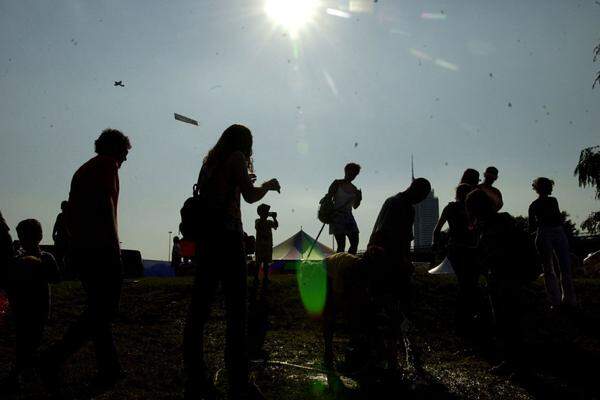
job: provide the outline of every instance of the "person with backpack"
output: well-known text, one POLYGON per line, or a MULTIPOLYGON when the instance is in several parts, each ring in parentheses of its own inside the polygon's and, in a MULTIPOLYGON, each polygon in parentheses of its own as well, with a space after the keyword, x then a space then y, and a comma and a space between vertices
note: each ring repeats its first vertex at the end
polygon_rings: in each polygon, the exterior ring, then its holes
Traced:
POLYGON ((225 296, 227 324, 225 356, 228 375, 229 399, 259 399, 263 397, 258 388, 249 382, 249 369, 246 341, 247 274, 240 203, 241 196, 247 203, 254 203, 260 200, 270 191, 280 191, 279 181, 272 179, 258 187, 254 187, 254 180, 249 172, 252 168, 252 133, 247 127, 235 124, 227 128, 203 161, 195 191, 195 201, 186 201, 182 210, 182 224, 184 237, 193 236, 197 242, 196 251, 197 266, 191 303, 184 331, 184 365, 187 376, 184 398, 189 399, 214 399, 218 396, 204 359, 204 328, 209 316, 210 307, 218 284, 222 284, 225 296), (188 215, 196 215, 197 221, 195 227, 186 220, 188 215), (195 212, 185 211, 194 203, 195 212))
POLYGON ((466 204, 468 214, 475 221, 479 235, 477 249, 477 258, 479 267, 487 280, 491 309, 490 315, 495 317, 494 326, 498 340, 501 362, 493 368, 492 372, 502 375, 523 371, 525 361, 522 330, 525 287, 527 283, 535 279, 537 275, 536 271, 535 254, 530 246, 527 233, 518 228, 514 218, 506 212, 498 213, 496 205, 487 193, 479 188, 468 194, 466 204))
POLYGON ((571 260, 568 240, 563 227, 563 218, 560 211, 558 202, 555 197, 550 196, 553 190, 554 182, 546 177, 539 177, 533 181, 532 186, 534 191, 538 194, 538 198, 531 203, 528 214, 529 231, 536 234, 535 244, 542 262, 545 284, 551 309, 555 309, 562 304, 567 308, 576 306, 576 298, 572 280, 571 260), (555 254, 558 261, 558 269, 554 268, 555 254), (558 280, 555 271, 560 271, 558 280))
POLYGON ((329 231, 334 237, 337 245, 336 252, 344 252, 346 248, 346 236, 349 241, 348 253, 353 254, 357 254, 359 239, 359 230, 355 219, 352 213, 352 209, 358 208, 362 200, 362 192, 352 183, 360 172, 361 166, 355 163, 348 163, 344 169, 345 175, 343 179, 337 179, 333 181, 328 190, 327 196, 333 207, 330 218, 329 225, 329 231))

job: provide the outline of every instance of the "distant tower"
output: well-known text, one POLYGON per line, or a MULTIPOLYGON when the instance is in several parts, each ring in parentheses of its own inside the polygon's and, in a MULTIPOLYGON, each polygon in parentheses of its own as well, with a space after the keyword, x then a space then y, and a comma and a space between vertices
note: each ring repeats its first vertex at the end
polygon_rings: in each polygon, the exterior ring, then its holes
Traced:
MULTIPOLYGON (((415 220, 413 229, 414 233, 414 248, 417 249, 429 248, 432 244, 432 237, 435 226, 439 218, 439 200, 434 194, 433 188, 426 198, 420 203, 415 206, 415 220)), ((414 168, 413 157, 411 153, 411 171, 412 179, 414 182, 414 168)))

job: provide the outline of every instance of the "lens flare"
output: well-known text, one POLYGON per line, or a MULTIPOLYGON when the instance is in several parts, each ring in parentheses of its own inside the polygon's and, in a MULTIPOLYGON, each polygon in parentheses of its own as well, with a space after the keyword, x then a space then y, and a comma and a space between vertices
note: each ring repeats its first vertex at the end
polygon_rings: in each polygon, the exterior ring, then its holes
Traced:
POLYGON ((299 31, 308 23, 312 21, 319 6, 319 0, 267 0, 264 9, 265 13, 277 24, 287 30, 292 38, 297 38, 299 31))
POLYGON ((296 268, 296 275, 301 299, 305 308, 310 316, 316 317, 321 315, 324 309, 325 305, 327 290, 327 275, 324 261, 300 261, 296 268))
POLYGON ((348 19, 351 18, 351 14, 348 13, 340 10, 331 8, 327 8, 326 11, 326 13, 330 15, 348 19))

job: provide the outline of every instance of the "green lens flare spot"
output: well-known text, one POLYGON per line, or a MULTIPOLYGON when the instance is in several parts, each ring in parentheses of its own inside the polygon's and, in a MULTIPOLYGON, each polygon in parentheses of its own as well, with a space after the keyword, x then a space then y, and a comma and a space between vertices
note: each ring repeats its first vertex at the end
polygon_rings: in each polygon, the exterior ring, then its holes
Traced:
POLYGON ((325 304, 327 289, 327 276, 324 261, 302 261, 297 264, 296 273, 301 299, 306 310, 312 316, 318 316, 322 314, 325 304))

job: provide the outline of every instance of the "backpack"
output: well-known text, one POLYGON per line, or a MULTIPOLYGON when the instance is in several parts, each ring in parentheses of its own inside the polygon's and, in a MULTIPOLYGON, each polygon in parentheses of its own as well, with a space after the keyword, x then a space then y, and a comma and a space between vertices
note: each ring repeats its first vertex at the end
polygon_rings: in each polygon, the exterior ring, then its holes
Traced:
POLYGON ((317 216, 320 222, 324 224, 330 224, 333 220, 336 213, 337 212, 345 207, 347 203, 340 206, 336 208, 334 201, 334 195, 331 193, 335 193, 340 185, 340 181, 336 180, 332 185, 334 187, 334 191, 330 186, 330 190, 327 193, 319 202, 319 207, 317 216))
POLYGON ((318 218, 322 223, 327 224, 331 223, 336 210, 334 203, 333 198, 328 192, 319 202, 318 214, 318 218))
POLYGON ((181 221, 179 225, 179 230, 183 236, 183 239, 197 241, 200 237, 203 217, 205 210, 205 205, 203 200, 200 195, 197 183, 193 187, 193 196, 186 199, 180 211, 181 221))

